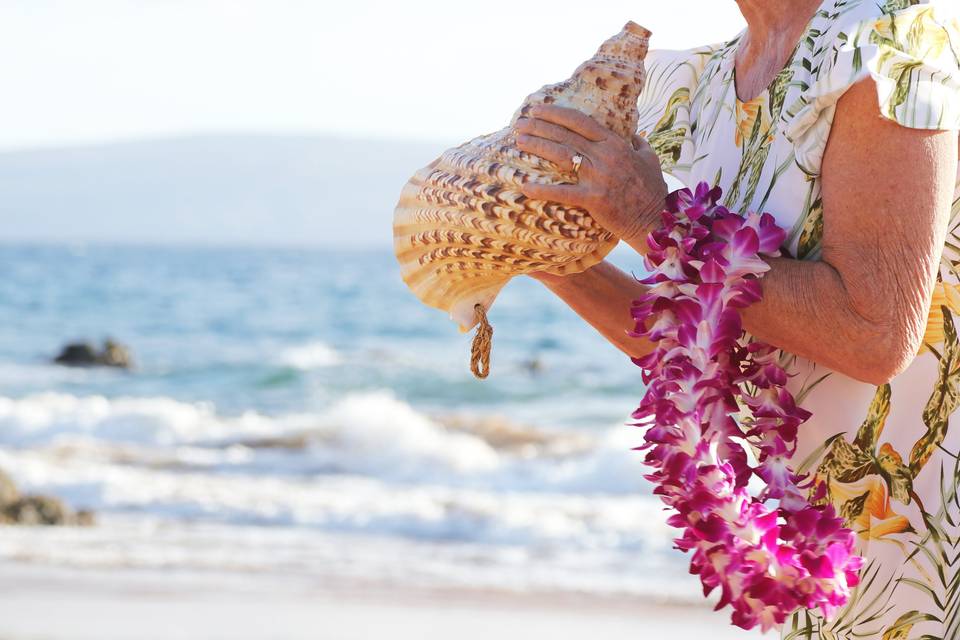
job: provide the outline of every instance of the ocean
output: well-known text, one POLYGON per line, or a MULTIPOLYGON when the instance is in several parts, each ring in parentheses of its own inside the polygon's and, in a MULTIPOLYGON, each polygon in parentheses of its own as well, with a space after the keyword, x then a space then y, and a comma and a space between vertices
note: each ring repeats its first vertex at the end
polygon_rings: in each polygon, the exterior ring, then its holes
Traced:
POLYGON ((643 475, 640 432, 626 423, 644 391, 639 371, 537 282, 518 278, 505 289, 490 314, 495 328, 492 374, 485 382, 472 378, 468 364, 470 339, 440 312, 424 306, 403 286, 390 251, 9 245, 0 249, 0 465, 27 491, 49 493, 97 513, 98 524, 92 528, 0 529, 0 559, 67 567, 213 572, 311 582, 608 594, 697 602, 700 595, 643 475), (130 346, 136 363, 131 371, 65 368, 49 363, 65 342, 109 337, 130 346))

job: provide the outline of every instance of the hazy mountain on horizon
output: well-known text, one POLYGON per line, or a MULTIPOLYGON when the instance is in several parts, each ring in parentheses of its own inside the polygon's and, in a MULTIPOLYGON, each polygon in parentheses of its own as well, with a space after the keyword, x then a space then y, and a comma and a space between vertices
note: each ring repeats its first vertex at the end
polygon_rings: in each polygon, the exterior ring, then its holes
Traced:
POLYGON ((428 163, 443 150, 444 144, 341 139, 316 136, 244 135, 212 135, 0 153, 0 240, 7 242, 86 242, 237 245, 285 245, 352 248, 390 246, 392 210, 403 184, 414 171, 428 163))

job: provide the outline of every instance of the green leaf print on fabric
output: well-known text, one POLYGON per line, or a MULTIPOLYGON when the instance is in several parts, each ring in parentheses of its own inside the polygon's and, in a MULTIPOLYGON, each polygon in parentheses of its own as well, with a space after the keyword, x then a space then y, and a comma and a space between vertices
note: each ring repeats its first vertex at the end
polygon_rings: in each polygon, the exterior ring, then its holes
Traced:
POLYGON ((875 470, 876 466, 873 457, 862 449, 851 444, 841 438, 835 441, 826 454, 818 469, 818 476, 825 481, 834 480, 845 483, 853 483, 863 478, 875 470))
MULTIPOLYGON (((927 634, 919 636, 920 640, 939 638, 944 640, 960 638, 960 574, 957 569, 960 558, 960 504, 957 481, 960 476, 960 457, 955 453, 948 453, 952 464, 941 463, 939 480, 940 494, 940 508, 936 514, 923 513, 927 531, 922 538, 911 543, 914 549, 907 559, 907 563, 916 564, 922 561, 924 566, 923 578, 899 578, 897 583, 920 594, 929 605, 922 614, 915 612, 915 617, 898 620, 888 631, 895 634, 903 627, 926 621, 938 622, 944 627, 944 636, 934 636, 927 634)), ((892 634, 890 638, 901 638, 892 634)))
POLYGON ((927 433, 915 444, 910 457, 910 469, 914 477, 917 475, 946 437, 950 416, 960 405, 960 346, 951 310, 944 305, 941 309, 943 315, 944 345, 939 361, 939 378, 935 386, 933 394, 923 412, 922 420, 927 427, 927 433))
POLYGON ((881 640, 910 640, 910 632, 917 623, 925 621, 937 621, 936 617, 929 614, 925 614, 918 611, 910 611, 899 618, 892 627, 888 628, 884 633, 881 640))
POLYGON ((890 12, 905 9, 919 3, 915 0, 886 0, 883 6, 883 10, 886 12, 890 12))
POLYGON ((680 158, 683 143, 687 135, 687 128, 675 126, 678 110, 683 106, 689 104, 690 94, 689 88, 681 87, 675 91, 668 102, 663 116, 647 136, 647 140, 660 160, 662 169, 669 172, 676 164, 680 158))
POLYGON ((746 210, 756 195, 774 138, 774 131, 783 111, 786 90, 794 75, 793 65, 789 65, 778 74, 769 89, 753 100, 746 102, 737 101, 738 122, 737 137, 743 149, 740 167, 726 197, 727 206, 735 210, 746 210))
POLYGON ((890 447, 882 447, 877 457, 877 462, 881 475, 887 483, 892 497, 899 502, 907 505, 911 503, 913 492, 913 475, 907 466, 903 464, 902 458, 890 447))
POLYGON ((820 617, 809 611, 796 612, 784 629, 781 640, 876 640, 884 627, 880 621, 897 606, 892 601, 896 584, 882 579, 881 564, 872 559, 861 571, 861 584, 852 595, 849 603, 832 623, 827 623, 820 617))
POLYGON ((871 451, 875 449, 885 426, 886 420, 889 415, 891 406, 891 388, 888 383, 878 388, 877 392, 868 410, 868 414, 858 431, 853 445, 863 451, 871 451))
MULTIPOLYGON (((945 243, 944 250, 941 256, 941 276, 944 277, 952 275, 956 280, 960 281, 960 197, 953 204, 947 239, 945 243)), ((960 184, 958 184, 958 192, 960 192, 960 184)))
POLYGON ((913 71, 922 67, 921 63, 898 63, 891 66, 890 74, 896 83, 896 89, 885 106, 885 115, 892 120, 895 116, 897 108, 905 103, 910 92, 913 71))

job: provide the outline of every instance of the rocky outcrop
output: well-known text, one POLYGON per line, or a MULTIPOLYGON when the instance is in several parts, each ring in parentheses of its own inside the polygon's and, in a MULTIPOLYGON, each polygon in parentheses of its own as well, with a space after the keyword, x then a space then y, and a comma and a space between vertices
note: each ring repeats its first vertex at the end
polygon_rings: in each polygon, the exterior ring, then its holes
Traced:
POLYGON ((0 510, 4 505, 16 502, 19 498, 19 492, 14 482, 7 474, 0 470, 0 510))
POLYGON ((104 366, 128 369, 132 367, 133 363, 131 352, 127 347, 110 339, 104 341, 102 349, 98 349, 90 343, 86 342, 71 343, 64 346, 59 355, 54 358, 54 363, 66 366, 85 367, 104 366))
POLYGON ((63 525, 92 526, 95 522, 94 514, 86 510, 74 511, 58 498, 44 495, 21 495, 12 480, 0 470, 0 525, 48 526, 63 525))
POLYGON ((104 341, 103 349, 100 354, 100 362, 105 366, 118 367, 127 369, 131 368, 133 364, 131 352, 126 346, 109 339, 104 341))
POLYGON ((3 514, 9 522, 28 526, 47 525, 63 525, 67 523, 71 515, 68 509, 61 500, 48 496, 26 496, 6 505, 3 510, 3 514))

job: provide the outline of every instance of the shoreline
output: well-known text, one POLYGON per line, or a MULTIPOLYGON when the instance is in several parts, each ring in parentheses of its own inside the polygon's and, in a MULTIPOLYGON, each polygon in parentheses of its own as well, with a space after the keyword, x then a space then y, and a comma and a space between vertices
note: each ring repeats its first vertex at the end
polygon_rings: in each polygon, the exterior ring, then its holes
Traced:
POLYGON ((384 585, 331 583, 318 576, 309 581, 291 580, 284 575, 130 569, 77 569, 25 562, 1 561, 0 572, 0 640, 153 640, 228 638, 238 640, 272 638, 358 640, 388 636, 397 640, 469 640, 549 638, 556 640, 599 638, 607 640, 647 637, 681 640, 735 640, 765 637, 731 627, 725 613, 710 612, 708 602, 701 607, 682 603, 639 601, 635 598, 586 594, 521 593, 472 588, 438 589, 384 585))

